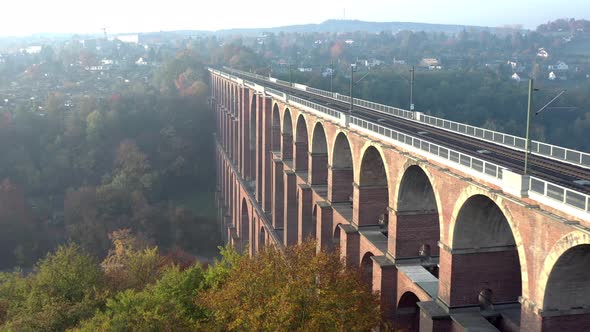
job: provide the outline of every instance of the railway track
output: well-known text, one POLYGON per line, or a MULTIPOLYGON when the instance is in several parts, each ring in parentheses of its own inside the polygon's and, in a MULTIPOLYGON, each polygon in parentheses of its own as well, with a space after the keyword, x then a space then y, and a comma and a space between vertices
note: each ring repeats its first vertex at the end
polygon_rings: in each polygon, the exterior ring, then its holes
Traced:
MULTIPOLYGON (((524 168, 524 152, 516 150, 500 145, 445 130, 418 122, 359 106, 355 104, 352 115, 361 119, 373 122, 414 137, 426 139, 431 142, 504 167, 516 172, 522 172, 524 168)), ((529 174, 579 192, 590 194, 590 186, 574 182, 580 180, 590 181, 590 170, 575 165, 536 155, 529 154, 529 174)), ((275 83, 254 78, 248 76, 248 80, 264 86, 268 86, 276 90, 320 104, 345 113, 350 111, 350 104, 345 102, 275 83)))

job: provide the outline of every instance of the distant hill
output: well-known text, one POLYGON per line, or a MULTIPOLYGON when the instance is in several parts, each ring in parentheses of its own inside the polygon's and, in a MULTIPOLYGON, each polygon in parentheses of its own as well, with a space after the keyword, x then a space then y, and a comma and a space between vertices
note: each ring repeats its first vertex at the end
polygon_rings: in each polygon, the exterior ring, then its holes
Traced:
POLYGON ((413 22, 371 22, 355 20, 328 20, 319 24, 310 24, 294 25, 268 28, 232 29, 218 30, 213 34, 222 35, 229 35, 233 34, 252 35, 260 34, 266 32, 271 32, 275 33, 282 32, 297 32, 301 33, 318 32, 322 32, 339 33, 346 32, 365 31, 371 33, 378 33, 383 31, 392 32, 396 32, 404 30, 432 32, 458 33, 464 29, 497 32, 501 31, 501 28, 444 24, 417 23, 413 22))
MULTIPOLYGON (((402 30, 432 32, 442 32, 452 34, 457 33, 463 30, 487 31, 500 34, 503 32, 512 31, 504 28, 463 25, 422 23, 410 22, 372 22, 356 20, 336 20, 332 19, 318 24, 306 24, 264 28, 244 28, 224 29, 215 31, 193 30, 160 31, 146 32, 135 32, 145 40, 165 38, 184 37, 203 35, 213 35, 222 36, 238 35, 255 36, 267 32, 277 33, 282 32, 291 33, 295 32, 302 33, 324 32, 333 33, 338 33, 362 31, 370 33, 389 32, 397 32, 402 30)), ((0 36, 0 40, 12 39, 19 40, 30 40, 31 38, 41 40, 54 39, 66 39, 72 36, 91 38, 102 38, 102 33, 88 34, 66 33, 37 33, 29 36, 17 37, 0 36)), ((133 32, 117 33, 117 35, 126 34, 133 34, 133 32)))

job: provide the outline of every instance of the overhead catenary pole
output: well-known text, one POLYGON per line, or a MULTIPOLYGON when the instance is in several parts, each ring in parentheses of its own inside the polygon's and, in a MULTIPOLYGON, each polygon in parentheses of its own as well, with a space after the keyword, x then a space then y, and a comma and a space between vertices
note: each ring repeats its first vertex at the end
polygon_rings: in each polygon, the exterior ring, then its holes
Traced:
POLYGON ((409 108, 410 106, 410 111, 413 111, 414 109, 413 97, 414 81, 414 77, 415 69, 413 65, 411 71, 410 69, 411 74, 410 79, 410 103, 409 108))
POLYGON ((532 107, 533 83, 533 79, 529 79, 528 103, 527 110, 526 132, 525 141, 525 147, 524 168, 524 172, 525 176, 528 172, 528 159, 530 152, 530 126, 532 107))
POLYGON ((333 71, 334 73, 333 66, 333 59, 331 60, 330 69, 330 92, 333 93, 333 71))
MULTIPOLYGON (((531 140, 530 136, 531 118, 533 106, 533 92, 538 90, 533 87, 533 79, 530 79, 529 82, 528 105, 527 112, 527 122, 525 142, 524 174, 526 175, 528 172, 528 159, 531 152, 531 140)), ((535 116, 540 114, 543 110, 547 109, 550 105, 562 95, 567 91, 563 90, 553 98, 534 113, 535 116)), ((574 109, 577 107, 559 107, 562 109, 574 109)))
POLYGON ((350 89, 350 112, 352 115, 353 107, 353 100, 354 96, 353 92, 354 88, 354 69, 356 64, 351 64, 351 70, 350 89))

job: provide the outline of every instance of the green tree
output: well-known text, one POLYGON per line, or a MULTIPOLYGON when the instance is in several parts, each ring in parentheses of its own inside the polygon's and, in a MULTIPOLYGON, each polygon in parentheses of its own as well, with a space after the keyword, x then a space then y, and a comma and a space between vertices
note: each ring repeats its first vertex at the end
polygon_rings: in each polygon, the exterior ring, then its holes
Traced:
POLYGON ((197 305, 194 300, 203 285, 204 279, 204 270, 198 265, 194 265, 182 271, 178 266, 172 266, 167 269, 157 283, 149 286, 142 291, 138 291, 130 289, 119 293, 107 302, 105 311, 97 313, 93 318, 83 322, 79 328, 72 331, 135 331, 139 332, 150 331, 191 331, 200 330, 200 322, 205 315, 205 310, 197 305))
POLYGON ((72 245, 59 247, 54 253, 50 253, 36 265, 34 273, 27 281, 25 285, 15 273, 12 278, 0 279, 0 297, 7 285, 14 287, 12 303, 7 311, 3 328, 7 330, 24 331, 62 331, 69 327, 75 326, 80 320, 91 317, 98 308, 104 305, 103 280, 103 274, 94 258, 82 252, 78 246, 72 245), (28 293, 25 299, 23 294, 26 287, 28 293))
POLYGON ((97 144, 105 138, 105 127, 106 127, 104 115, 98 110, 94 110, 87 116, 86 121, 87 122, 86 127, 86 135, 87 141, 91 144, 97 144))

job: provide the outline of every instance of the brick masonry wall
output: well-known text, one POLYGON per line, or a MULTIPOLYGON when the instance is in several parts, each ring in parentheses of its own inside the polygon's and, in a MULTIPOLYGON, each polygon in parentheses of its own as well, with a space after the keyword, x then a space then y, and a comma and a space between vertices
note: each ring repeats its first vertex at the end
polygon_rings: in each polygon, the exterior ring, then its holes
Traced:
POLYGON ((276 229, 282 229, 284 225, 284 186, 283 165, 282 161, 278 160, 273 160, 273 169, 272 188, 272 192, 274 197, 272 204, 272 217, 273 227, 276 229))
POLYGON ((394 257, 399 258, 410 257, 414 257, 418 256, 420 247, 424 244, 429 245, 431 250, 431 256, 438 256, 439 252, 438 241, 440 235, 438 213, 424 214, 397 214, 391 210, 389 225, 389 237, 392 237, 388 244, 392 244, 390 251, 394 257))
POLYGON ((298 213, 298 242, 300 243, 310 237, 315 239, 316 226, 312 217, 312 195, 311 188, 305 185, 303 186, 299 186, 298 205, 299 208, 298 213))
POLYGON ((332 203, 339 202, 348 202, 350 197, 353 192, 353 173, 352 169, 336 169, 332 168, 329 172, 329 185, 328 192, 329 196, 328 198, 332 203))
POLYGON ((296 244, 298 235, 298 203, 296 195, 297 191, 296 182, 296 177, 295 172, 284 172, 284 197, 285 195, 284 214, 285 219, 284 226, 284 236, 283 243, 287 245, 296 244))
POLYGON ((307 142, 295 142, 293 151, 294 157, 294 166, 295 170, 299 172, 300 171, 307 170, 308 168, 308 146, 307 142))
POLYGON ((478 295, 481 290, 488 288, 493 291, 493 303, 517 302, 521 292, 521 286, 520 267, 516 250, 467 254, 451 254, 445 250, 441 250, 441 266, 439 286, 439 297, 452 307, 478 305, 478 295))
POLYGON ((388 187, 357 187, 355 191, 355 200, 358 196, 358 203, 355 215, 356 219, 355 222, 359 225, 377 225, 380 214, 387 213, 388 199, 388 187))
POLYGON ((325 154, 311 154, 310 157, 311 172, 310 173, 310 184, 315 185, 323 185, 327 184, 328 172, 328 157, 327 153, 325 154))

